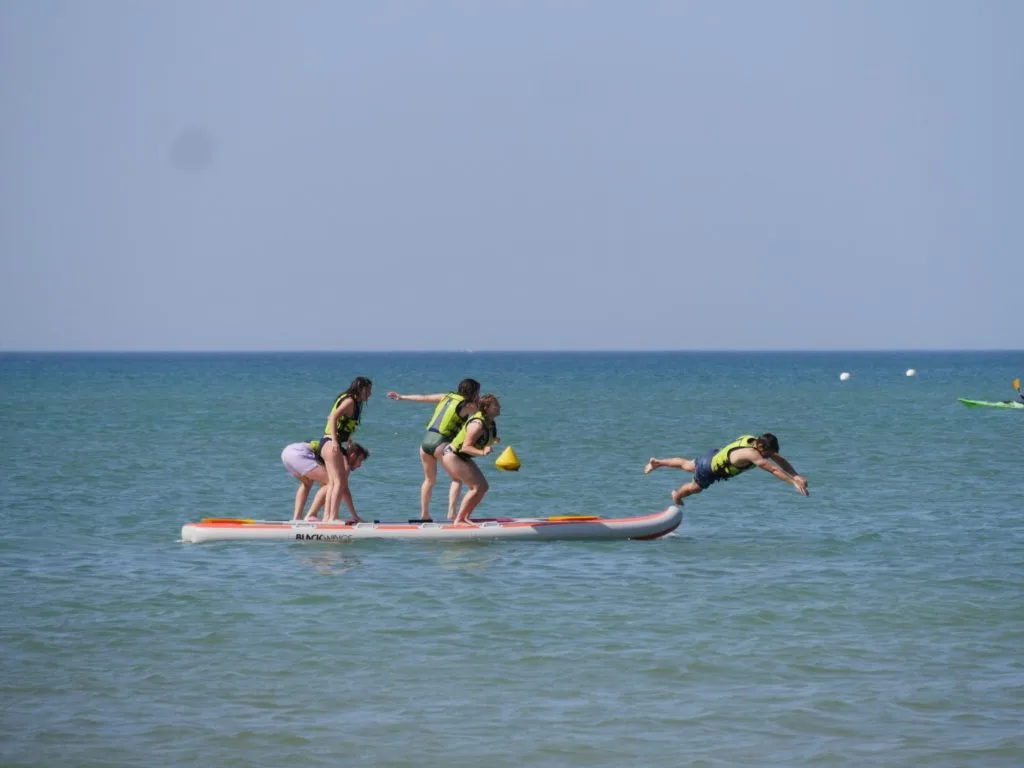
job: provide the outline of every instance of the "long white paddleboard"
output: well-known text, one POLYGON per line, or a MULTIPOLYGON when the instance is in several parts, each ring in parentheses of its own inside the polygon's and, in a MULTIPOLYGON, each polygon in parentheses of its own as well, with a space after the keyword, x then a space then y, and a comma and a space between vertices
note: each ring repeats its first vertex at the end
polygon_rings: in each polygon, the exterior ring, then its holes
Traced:
POLYGON ((480 519, 473 527, 455 526, 449 522, 365 522, 354 524, 342 522, 267 521, 246 519, 212 518, 183 525, 181 532, 182 542, 199 543, 234 540, 286 540, 306 542, 344 542, 362 539, 392 539, 430 541, 460 541, 497 539, 522 540, 655 539, 672 532, 682 523, 682 508, 671 506, 663 511, 645 516, 617 518, 566 515, 541 518, 506 518, 480 519))

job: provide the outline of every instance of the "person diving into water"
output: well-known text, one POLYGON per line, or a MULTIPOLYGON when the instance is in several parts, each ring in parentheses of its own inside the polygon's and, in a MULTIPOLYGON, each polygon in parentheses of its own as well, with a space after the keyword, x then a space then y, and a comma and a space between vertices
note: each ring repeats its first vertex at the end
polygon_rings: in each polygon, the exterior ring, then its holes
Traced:
POLYGON ((716 482, 730 479, 756 466, 769 472, 781 480, 794 486, 801 495, 809 496, 807 480, 803 477, 778 453, 779 443, 775 435, 767 433, 760 436, 744 435, 720 449, 713 450, 695 459, 680 457, 661 459, 651 457, 644 468, 645 475, 660 467, 671 467, 693 473, 693 479, 671 492, 672 503, 682 507, 684 498, 700 493, 716 482))

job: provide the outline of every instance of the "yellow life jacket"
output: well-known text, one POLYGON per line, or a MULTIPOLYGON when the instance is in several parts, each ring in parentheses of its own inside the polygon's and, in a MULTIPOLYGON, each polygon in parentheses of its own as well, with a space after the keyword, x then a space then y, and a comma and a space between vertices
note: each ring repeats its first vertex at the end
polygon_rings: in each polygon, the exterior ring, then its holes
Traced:
POLYGON ((479 421, 484 427, 481 433, 473 443, 473 447, 481 449, 494 443, 497 435, 496 425, 486 417, 482 411, 478 411, 472 414, 456 435, 451 442, 451 448, 457 452, 460 452, 465 443, 469 425, 475 421, 479 421))
POLYGON ((450 440, 455 436, 467 421, 460 415, 460 410, 465 402, 464 396, 450 392, 438 403, 428 423, 428 431, 435 432, 450 440))
POLYGON ((755 447, 757 438, 751 435, 744 435, 719 450, 710 461, 712 471, 715 476, 724 479, 733 477, 751 468, 753 464, 742 467, 738 467, 731 462, 729 457, 731 452, 737 448, 750 447, 755 447))
MULTIPOLYGON (((361 415, 362 403, 347 392, 342 392, 336 399, 331 409, 331 413, 342 404, 345 399, 352 398, 355 402, 355 408, 354 413, 350 416, 341 415, 337 420, 337 432, 339 442, 343 443, 347 441, 359 426, 361 415)), ((331 437, 331 424, 329 415, 325 426, 324 437, 331 437)))

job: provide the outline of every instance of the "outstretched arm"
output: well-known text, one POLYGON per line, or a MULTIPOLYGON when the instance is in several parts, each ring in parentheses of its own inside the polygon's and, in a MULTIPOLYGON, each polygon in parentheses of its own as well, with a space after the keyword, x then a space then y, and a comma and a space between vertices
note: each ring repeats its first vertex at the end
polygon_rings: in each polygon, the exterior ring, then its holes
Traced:
POLYGON ((348 508, 353 522, 361 522, 361 518, 357 514, 346 474, 341 477, 341 491, 340 498, 348 508))
POLYGON ((785 459, 780 455, 776 454, 771 459, 781 467, 784 471, 793 476, 797 489, 802 495, 809 495, 807 488, 807 480, 797 472, 793 466, 785 459))
POLYGON ((400 401, 409 401, 425 403, 439 403, 445 396, 445 394, 408 394, 404 395, 390 390, 386 395, 390 399, 400 401))
MULTIPOLYGON (((759 456, 753 460, 756 465, 772 474, 781 480, 794 486, 801 495, 808 496, 809 492, 807 488, 807 480, 793 471, 788 471, 769 460, 759 456)), ((780 457, 776 456, 774 458, 777 463, 784 464, 790 470, 794 469, 783 459, 779 462, 780 457)))
POLYGON ((771 457, 771 459, 786 472, 796 477, 799 474, 788 461, 784 459, 781 455, 776 454, 771 457))

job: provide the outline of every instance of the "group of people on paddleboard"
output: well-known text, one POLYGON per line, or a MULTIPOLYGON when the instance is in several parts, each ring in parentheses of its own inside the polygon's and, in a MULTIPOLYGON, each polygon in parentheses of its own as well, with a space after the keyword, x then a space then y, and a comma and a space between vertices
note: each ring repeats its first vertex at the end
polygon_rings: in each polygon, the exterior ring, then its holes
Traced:
MULTIPOLYGON (((461 380, 456 391, 436 394, 402 394, 392 391, 387 393, 388 399, 435 404, 419 449, 424 476, 421 488, 420 521, 431 522, 429 507, 439 462, 451 478, 448 500, 448 519, 458 526, 473 526, 470 516, 489 489, 488 482, 473 458, 490 455, 494 444, 499 442, 496 421, 501 412, 500 402, 494 394, 480 394, 480 383, 471 378, 461 380), (459 497, 463 485, 467 490, 459 504, 459 497)), ((350 473, 358 469, 369 456, 369 450, 352 439, 361 422, 363 407, 372 394, 372 380, 359 376, 335 398, 321 438, 287 445, 280 456, 287 471, 298 480, 292 520, 301 520, 312 485, 321 485, 304 520, 316 520, 322 508, 324 522, 337 521, 342 501, 347 506, 352 522, 360 522, 348 482, 350 473)))
MULTIPOLYGON (((470 516, 490 487, 474 458, 490 455, 493 445, 499 442, 496 420, 501 412, 499 399, 493 394, 480 395, 480 383, 473 378, 462 379, 455 391, 435 394, 402 394, 390 390, 386 396, 392 400, 435 404, 418 450, 424 476, 420 494, 420 522, 431 522, 430 501, 436 481, 439 462, 451 479, 448 497, 448 519, 456 526, 473 526, 470 516), (459 503, 463 485, 468 489, 459 503)), ((361 422, 363 407, 372 394, 372 381, 359 375, 334 400, 321 438, 285 446, 281 458, 287 471, 298 480, 292 520, 301 519, 313 483, 321 486, 304 520, 316 520, 322 508, 324 522, 337 521, 342 502, 348 508, 352 522, 360 522, 348 483, 349 475, 367 460, 370 451, 352 439, 361 422)), ((692 473, 692 479, 670 492, 673 505, 682 505, 687 497, 700 493, 716 482, 728 480, 756 466, 793 486, 801 495, 809 496, 808 483, 779 452, 779 441, 773 433, 743 435, 728 444, 692 459, 684 457, 650 458, 643 470, 645 475, 663 466, 692 473)))

